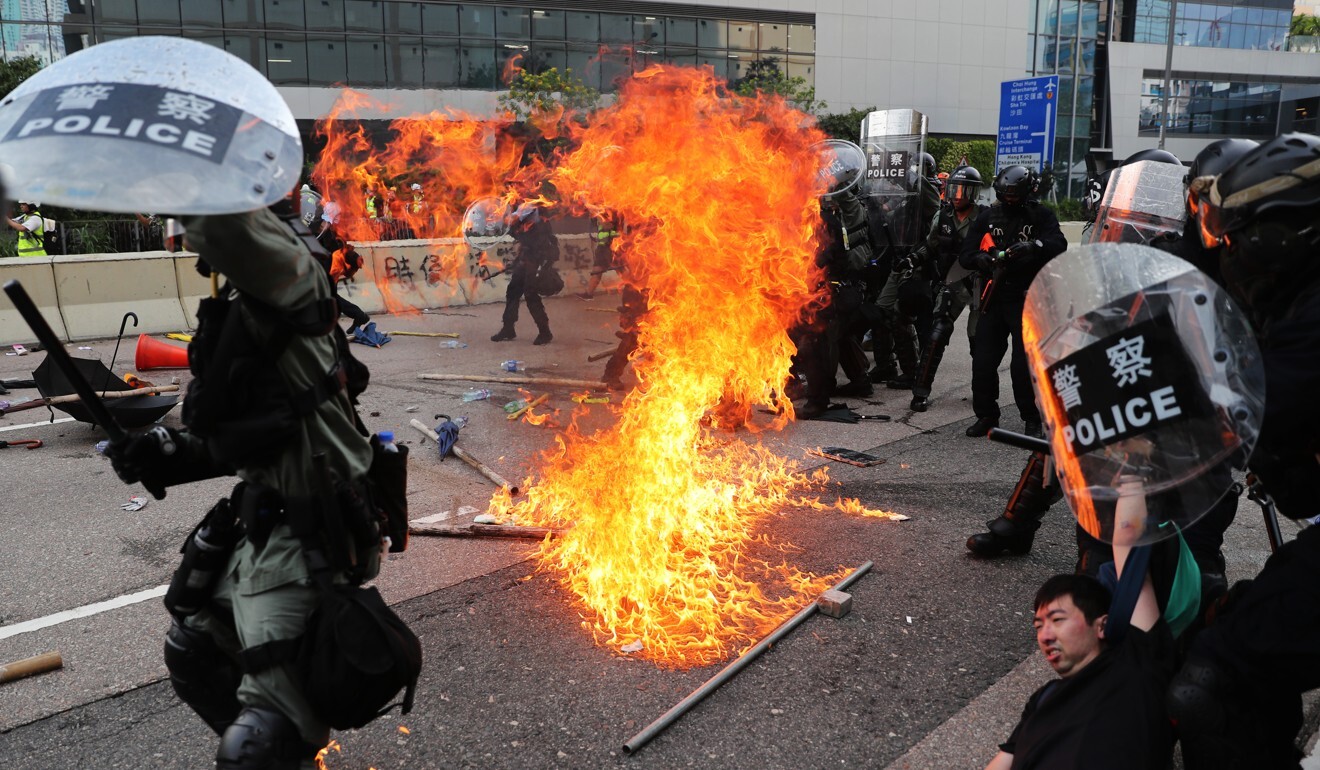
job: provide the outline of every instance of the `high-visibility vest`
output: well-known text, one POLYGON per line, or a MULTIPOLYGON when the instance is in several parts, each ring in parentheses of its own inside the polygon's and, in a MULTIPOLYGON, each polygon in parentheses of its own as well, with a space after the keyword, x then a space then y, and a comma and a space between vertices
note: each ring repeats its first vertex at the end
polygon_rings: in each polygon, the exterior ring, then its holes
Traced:
POLYGON ((44 246, 44 220, 39 211, 32 210, 23 219, 33 217, 37 218, 37 230, 30 232, 25 229, 18 231, 17 254, 21 257, 38 257, 47 256, 44 246))

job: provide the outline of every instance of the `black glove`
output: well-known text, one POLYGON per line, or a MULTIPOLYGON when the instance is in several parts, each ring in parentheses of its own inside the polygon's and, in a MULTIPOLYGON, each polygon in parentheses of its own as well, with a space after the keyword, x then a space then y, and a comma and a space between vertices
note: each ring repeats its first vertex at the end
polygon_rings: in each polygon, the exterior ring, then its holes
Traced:
POLYGON ((127 484, 139 482, 157 499, 165 499, 167 487, 221 475, 223 471, 215 466, 203 440, 186 433, 158 425, 143 433, 131 435, 120 441, 110 443, 105 451, 117 475, 127 484))
POLYGON ((1040 247, 1039 241, 1024 241, 1011 244, 1005 251, 1007 259, 1014 260, 1027 258, 1037 253, 1040 247))
POLYGON ((993 269, 994 263, 994 257, 991 253, 984 251, 980 251, 974 257, 974 269, 979 272, 988 273, 993 269))

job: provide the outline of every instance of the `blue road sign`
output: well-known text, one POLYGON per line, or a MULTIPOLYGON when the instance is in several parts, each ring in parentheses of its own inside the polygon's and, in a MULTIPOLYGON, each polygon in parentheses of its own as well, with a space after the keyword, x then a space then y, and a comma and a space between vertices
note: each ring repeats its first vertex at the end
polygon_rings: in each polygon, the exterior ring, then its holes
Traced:
POLYGON ((1002 82, 996 160, 996 172, 1009 165, 1023 165, 1040 172, 1044 165, 1052 163, 1054 154, 1059 79, 1057 74, 1026 79, 1002 82))

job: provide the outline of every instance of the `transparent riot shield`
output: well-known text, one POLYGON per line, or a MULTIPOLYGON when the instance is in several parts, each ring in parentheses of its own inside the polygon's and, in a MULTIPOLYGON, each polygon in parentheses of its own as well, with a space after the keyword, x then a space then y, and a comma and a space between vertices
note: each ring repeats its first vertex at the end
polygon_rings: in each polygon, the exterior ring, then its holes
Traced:
POLYGON ((1185 219, 1185 169, 1179 165, 1154 161, 1141 161, 1116 168, 1110 172, 1094 224, 1087 236, 1087 243, 1109 242, 1146 244, 1159 235, 1167 233, 1182 236, 1185 219))
POLYGON ((485 197, 473 202, 466 210, 462 222, 462 231, 464 239, 474 251, 489 251, 502 241, 508 240, 510 208, 505 201, 494 197, 485 197))
POLYGON ((866 170, 867 160, 865 153, 858 145, 846 140, 830 139, 813 145, 819 156, 819 166, 818 175, 823 191, 822 196, 827 198, 842 194, 854 188, 861 182, 866 170))
POLYGON ((1081 526, 1098 539, 1114 542, 1116 505, 1122 489, 1140 488, 1147 497, 1146 521, 1135 532, 1125 531, 1124 542, 1143 543, 1170 537, 1205 514, 1232 484, 1231 469, 1244 463, 1257 437, 1264 409, 1264 374, 1260 353, 1247 321, 1224 291, 1189 263, 1154 248, 1132 244, 1097 244, 1075 247, 1047 263, 1029 288, 1023 318, 1024 337, 1039 405, 1050 436, 1053 457, 1064 492, 1081 526))
POLYGON ((76 53, 41 70, 0 101, 0 157, 6 162, 14 196, 77 209, 113 212, 163 212, 171 214, 217 214, 256 210, 283 199, 297 184, 303 161, 300 137, 292 113, 274 86, 248 63, 220 49, 197 40, 174 37, 143 36, 102 43, 76 53))
POLYGON ((929 223, 921 221, 923 179, 920 168, 920 156, 924 152, 927 122, 925 115, 913 109, 892 109, 871 112, 863 120, 861 128, 861 144, 866 156, 866 170, 862 183, 870 214, 879 220, 875 224, 884 229, 878 247, 897 252, 909 251, 919 244, 926 234, 929 223))

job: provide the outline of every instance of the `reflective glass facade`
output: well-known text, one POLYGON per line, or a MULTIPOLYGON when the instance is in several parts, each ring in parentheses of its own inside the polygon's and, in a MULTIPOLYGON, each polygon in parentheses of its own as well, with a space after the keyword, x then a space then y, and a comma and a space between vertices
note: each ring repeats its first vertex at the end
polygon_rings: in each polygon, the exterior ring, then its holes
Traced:
POLYGON ((1097 92, 1103 100, 1102 80, 1098 82, 1099 58, 1103 52, 1109 14, 1109 3, 1105 0, 1029 0, 1028 5, 1031 15, 1028 27, 1026 73, 1030 76, 1059 74, 1059 101, 1053 169, 1058 195, 1080 198, 1086 179, 1085 158, 1093 143, 1097 129, 1097 92))
MULTIPOLYGON (((1250 0, 1246 2, 1181 2, 1176 3, 1174 45, 1257 50, 1286 50, 1289 26, 1293 10, 1293 0, 1250 0)), ((1170 0, 1129 0, 1125 3, 1122 41, 1167 45, 1170 0)))
MULTIPOLYGON (((1279 117, 1281 87, 1279 83, 1188 80, 1174 78, 1169 103, 1169 125, 1166 133, 1266 138, 1276 136, 1279 117)), ((1144 136, 1158 136, 1161 110, 1163 78, 1146 77, 1143 82, 1139 133, 1144 136)))
POLYGON ((684 7, 693 15, 655 13, 666 7, 655 3, 610 3, 610 7, 640 11, 631 14, 589 11, 590 3, 526 4, 399 2, 388 0, 23 0, 0 0, 4 12, 0 26, 0 54, 7 58, 33 54, 47 63, 98 42, 139 35, 181 35, 215 45, 249 62, 277 85, 501 89, 501 75, 516 56, 520 66, 532 71, 570 68, 593 87, 610 92, 618 78, 656 62, 712 66, 720 76, 738 80, 753 69, 772 66, 814 84, 815 28, 810 15, 684 7))

